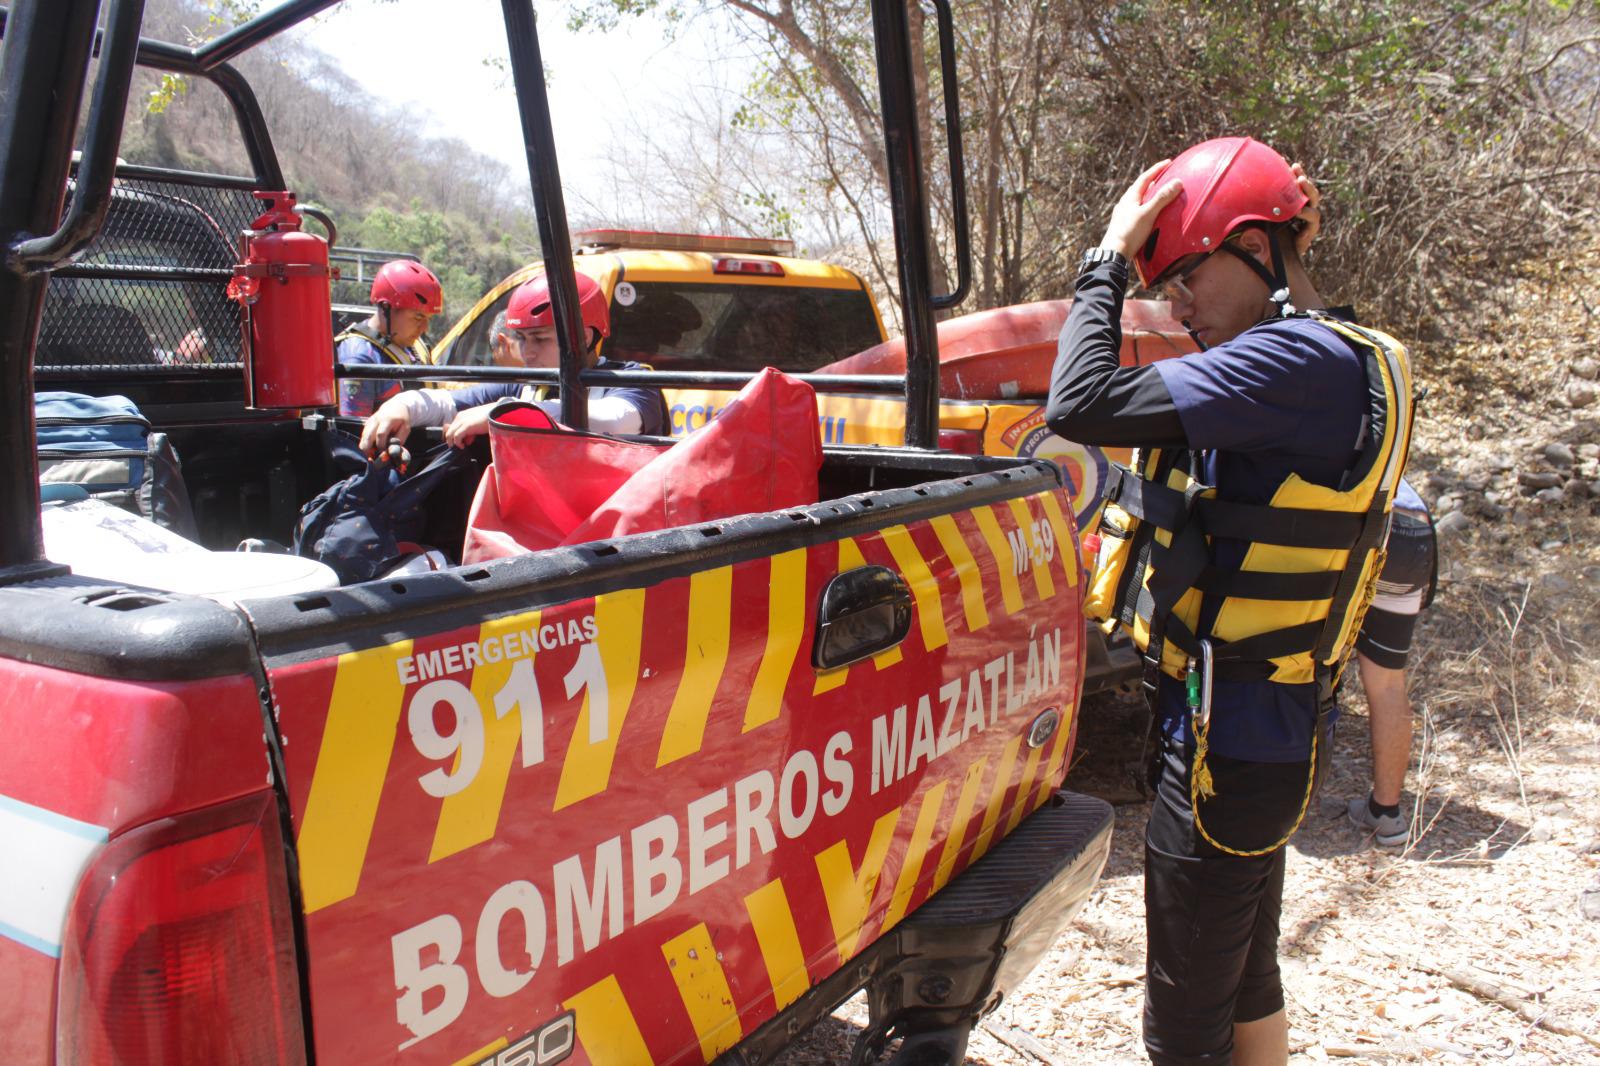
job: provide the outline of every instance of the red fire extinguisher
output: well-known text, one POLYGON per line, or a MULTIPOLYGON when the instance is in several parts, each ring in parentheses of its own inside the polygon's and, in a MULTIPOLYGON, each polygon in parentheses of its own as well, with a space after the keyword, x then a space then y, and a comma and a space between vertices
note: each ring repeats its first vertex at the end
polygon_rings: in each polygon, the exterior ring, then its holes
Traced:
POLYGON ((294 409, 332 405, 335 401, 334 363, 328 247, 337 237, 327 217, 296 206, 295 196, 289 191, 257 191, 253 194, 267 204, 265 210, 240 237, 241 256, 226 294, 242 306, 247 390, 251 408, 294 409), (312 213, 329 232, 329 240, 301 231, 301 212, 312 213))

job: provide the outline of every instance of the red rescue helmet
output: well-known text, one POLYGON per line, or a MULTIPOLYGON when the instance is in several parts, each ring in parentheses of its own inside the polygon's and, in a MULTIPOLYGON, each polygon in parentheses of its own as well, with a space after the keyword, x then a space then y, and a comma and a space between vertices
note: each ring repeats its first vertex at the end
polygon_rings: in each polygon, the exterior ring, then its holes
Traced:
POLYGON ((1146 201, 1172 179, 1182 180, 1183 190, 1157 217, 1150 237, 1134 258, 1141 281, 1149 288, 1175 263, 1191 254, 1215 252, 1238 227, 1250 222, 1280 223, 1294 219, 1308 203, 1289 164, 1275 150, 1246 136, 1213 139, 1191 147, 1172 160, 1149 184, 1142 199, 1146 201))
MULTIPOLYGON (((505 323, 508 328, 520 330, 553 325, 554 318, 547 275, 541 274, 520 285, 513 293, 507 307, 505 323)), ((600 337, 608 337, 610 330, 608 303, 598 282, 583 273, 577 273, 575 277, 581 318, 584 325, 597 331, 600 337)))
POLYGON ((374 306, 395 309, 417 309, 431 315, 443 311, 442 286, 436 275, 427 268, 416 262, 408 260, 394 260, 384 264, 378 271, 371 288, 371 301, 374 306))

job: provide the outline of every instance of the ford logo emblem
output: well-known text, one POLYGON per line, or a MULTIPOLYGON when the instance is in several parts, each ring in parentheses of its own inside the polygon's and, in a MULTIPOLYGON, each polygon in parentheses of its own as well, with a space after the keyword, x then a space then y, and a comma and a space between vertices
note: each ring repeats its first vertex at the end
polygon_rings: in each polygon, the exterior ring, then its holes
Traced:
POLYGON ((1061 716, 1057 709, 1052 707, 1045 710, 1034 720, 1029 730, 1027 740, 1030 749, 1036 749, 1040 747, 1052 738, 1061 724, 1061 716))

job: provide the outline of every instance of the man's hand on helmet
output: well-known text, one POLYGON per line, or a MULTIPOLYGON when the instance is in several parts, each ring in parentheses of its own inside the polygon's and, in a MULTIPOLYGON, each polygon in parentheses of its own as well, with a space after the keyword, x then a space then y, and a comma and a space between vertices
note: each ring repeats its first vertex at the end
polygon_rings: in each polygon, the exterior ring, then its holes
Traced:
POLYGON ((1306 173, 1302 165, 1298 162, 1291 165, 1291 169, 1295 176, 1300 191, 1306 196, 1308 203, 1295 217, 1303 222, 1303 226, 1295 235, 1295 249, 1297 254, 1303 257, 1320 231, 1321 220, 1320 205, 1321 193, 1306 173))
POLYGON ((411 416, 405 405, 397 395, 384 403, 364 423, 359 444, 361 451, 370 457, 386 450, 391 442, 400 443, 406 439, 411 428, 411 416))
POLYGON ((1114 250, 1131 260, 1148 239, 1157 216, 1182 191, 1182 183, 1176 179, 1166 183, 1146 201, 1141 202, 1148 187, 1155 178, 1172 160, 1162 160, 1144 171, 1126 191, 1114 207, 1100 247, 1114 250))

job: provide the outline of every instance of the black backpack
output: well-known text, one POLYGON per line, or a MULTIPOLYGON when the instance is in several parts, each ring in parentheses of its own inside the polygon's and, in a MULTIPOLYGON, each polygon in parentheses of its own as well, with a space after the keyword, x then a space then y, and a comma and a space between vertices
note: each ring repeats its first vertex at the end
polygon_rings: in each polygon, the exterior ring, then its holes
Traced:
POLYGON ((352 584, 376 578, 417 550, 428 518, 423 507, 429 495, 452 475, 471 469, 472 462, 463 451, 442 444, 424 455, 421 469, 405 477, 389 464, 368 459, 349 437, 338 435, 331 438, 332 458, 337 469, 354 471, 303 506, 294 533, 294 552, 322 562, 337 571, 342 584, 352 584))

